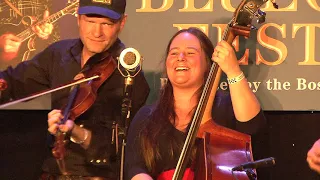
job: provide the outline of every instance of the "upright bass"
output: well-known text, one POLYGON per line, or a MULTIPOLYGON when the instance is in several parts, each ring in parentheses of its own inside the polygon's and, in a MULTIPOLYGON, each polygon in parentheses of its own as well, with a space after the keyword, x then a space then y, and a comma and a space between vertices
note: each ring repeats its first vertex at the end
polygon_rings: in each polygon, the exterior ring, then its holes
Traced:
MULTIPOLYGON (((194 163, 196 165, 194 179, 199 180, 232 180, 236 179, 243 180, 247 180, 248 176, 243 172, 233 172, 231 168, 243 163, 252 161, 253 159, 251 144, 251 136, 217 125, 213 120, 205 121, 206 120, 211 119, 211 110, 213 106, 214 99, 222 71, 221 70, 217 63, 213 63, 202 93, 198 106, 191 122, 191 125, 189 130, 173 176, 174 180, 182 180, 190 155, 195 143, 196 138, 201 138, 201 143, 197 147, 197 157, 194 163)), ((269 0, 242 0, 238 6, 231 20, 224 31, 222 39, 231 44, 238 35, 248 37, 253 26, 251 24, 253 18, 257 18, 259 23, 265 22, 265 13, 259 9, 259 8, 269 0)), ((277 8, 276 2, 272 2, 275 8, 277 8)))

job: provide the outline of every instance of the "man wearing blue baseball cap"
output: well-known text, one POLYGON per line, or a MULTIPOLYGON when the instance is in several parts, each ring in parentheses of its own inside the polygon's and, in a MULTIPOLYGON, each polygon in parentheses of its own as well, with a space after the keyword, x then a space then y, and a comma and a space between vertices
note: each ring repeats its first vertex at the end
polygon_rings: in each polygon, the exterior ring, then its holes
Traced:
POLYGON ((78 14, 97 14, 116 20, 120 19, 124 14, 125 12, 126 4, 126 0, 110 1, 112 0, 98 0, 94 1, 86 0, 80 0, 79 8, 78 10, 78 14))
MULTIPOLYGON (((45 158, 42 168, 43 173, 39 179, 56 180, 99 180, 118 179, 120 163, 116 148, 115 133, 115 125, 120 124, 122 119, 121 114, 121 108, 123 100, 124 84, 124 78, 115 66, 107 78, 96 91, 96 97, 92 105, 87 105, 88 109, 76 115, 72 111, 74 118, 70 117, 64 108, 69 100, 70 89, 65 89, 52 93, 52 110, 48 115, 48 132, 53 141, 50 145, 54 153, 49 149, 47 158, 45 158), (62 144, 54 138, 58 131, 64 133, 66 137, 62 144), (67 120, 61 124, 65 115, 67 120)), ((124 47, 118 36, 124 27, 127 16, 125 12, 126 0, 80 0, 77 18, 80 38, 59 41, 51 45, 32 59, 26 62, 21 63, 15 68, 10 68, 0 73, 0 78, 7 80, 7 89, 2 92, 2 102, 56 87, 92 73, 91 70, 102 64, 115 61, 124 47)), ((132 86, 131 113, 131 119, 144 104, 149 94, 149 87, 143 74, 141 71, 135 78, 135 82, 132 86)), ((99 71, 92 74, 101 74, 99 71)))
POLYGON ((127 16, 128 15, 124 14, 126 5, 126 0, 80 0, 78 12, 79 16, 78 18, 79 30, 80 37, 84 45, 82 54, 84 59, 84 64, 88 56, 89 58, 92 54, 102 52, 110 48, 117 39, 119 34, 123 28, 125 24, 127 16))
POLYGON ((78 12, 79 16, 78 18, 79 30, 80 37, 84 45, 82 54, 84 59, 83 58, 83 63, 85 63, 87 58, 95 53, 99 53, 109 49, 118 38, 119 33, 120 33, 124 26, 126 21, 127 15, 125 14, 126 0, 80 0, 78 12))

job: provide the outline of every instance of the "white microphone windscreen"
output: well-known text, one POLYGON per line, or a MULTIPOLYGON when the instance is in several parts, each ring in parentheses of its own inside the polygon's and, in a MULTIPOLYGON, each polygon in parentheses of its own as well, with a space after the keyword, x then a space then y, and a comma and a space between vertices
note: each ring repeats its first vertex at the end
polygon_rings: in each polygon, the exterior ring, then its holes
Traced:
POLYGON ((119 61, 122 66, 123 67, 128 70, 132 70, 139 66, 140 62, 140 58, 141 58, 140 54, 136 49, 132 48, 125 48, 120 54, 119 61))

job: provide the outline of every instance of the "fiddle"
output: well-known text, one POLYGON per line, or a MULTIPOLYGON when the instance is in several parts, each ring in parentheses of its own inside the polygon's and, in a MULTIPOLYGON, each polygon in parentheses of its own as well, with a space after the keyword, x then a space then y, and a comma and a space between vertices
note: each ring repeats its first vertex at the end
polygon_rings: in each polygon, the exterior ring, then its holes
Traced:
MULTIPOLYGON (((34 94, 30 96, 13 101, 0 105, 0 109, 20 103, 26 101, 48 94, 53 92, 73 86, 76 86, 72 92, 69 98, 69 102, 64 111, 64 115, 65 119, 62 122, 64 123, 68 118, 73 120, 91 106, 95 98, 96 90, 97 85, 101 84, 102 79, 101 77, 105 78, 104 81, 109 77, 115 68, 115 62, 111 62, 114 60, 107 61, 107 64, 100 67, 104 67, 95 70, 102 70, 106 69, 106 73, 100 73, 96 71, 94 75, 92 72, 87 74, 87 77, 83 77, 70 83, 54 88, 41 92, 34 94), (79 96, 75 97, 80 88, 81 95, 85 94, 87 95, 83 97, 79 96), (98 81, 98 83, 94 83, 96 86, 92 87, 88 87, 94 81, 98 81), (85 82, 89 82, 84 85, 80 86, 77 85, 85 83, 85 82), (75 100, 77 100, 78 104, 75 104, 75 100), (84 102, 80 105, 79 102, 84 102), (69 114, 71 111, 71 117, 69 114)), ((56 135, 54 146, 52 150, 53 155, 56 159, 60 170, 62 174, 67 175, 65 164, 63 160, 65 156, 65 150, 64 146, 65 142, 65 133, 58 131, 56 135)), ((1 80, 0 83, 2 90, 6 89, 7 83, 1 80)))
MULTIPOLYGON (((196 168, 194 175, 194 179, 248 179, 247 175, 243 172, 239 172, 235 175, 232 170, 232 168, 239 164, 253 160, 251 145, 251 138, 249 135, 238 132, 218 125, 212 120, 211 115, 214 99, 219 83, 222 70, 216 62, 212 65, 197 107, 181 153, 172 179, 177 180, 181 180, 184 176, 189 159, 195 143, 196 138, 200 138, 201 142, 198 144, 197 151, 197 160, 193 163, 196 168)), ((224 31, 222 39, 229 43, 231 45, 236 36, 242 36, 249 37, 250 31, 252 28, 251 22, 254 17, 258 18, 258 23, 263 23, 265 19, 265 13, 258 9, 268 0, 242 0, 234 13, 232 20, 228 23, 227 27, 224 31)), ((274 7, 277 5, 272 0, 274 7)))
MULTIPOLYGON (((88 68, 84 70, 79 74, 77 76, 81 78, 98 76, 98 78, 91 80, 86 83, 77 84, 72 90, 69 96, 68 102, 66 106, 63 111, 64 119, 59 123, 64 124, 68 119, 73 121, 91 107, 91 106, 95 101, 97 96, 97 92, 100 86, 109 78, 116 68, 117 64, 113 58, 109 53, 108 55, 88 68)), ((67 175, 68 173, 65 164, 64 160, 65 154, 65 134, 58 129, 58 130, 55 136, 55 140, 54 147, 52 150, 53 155, 56 159, 60 170, 62 174, 67 175)))
MULTIPOLYGON (((98 89, 111 75, 117 67, 117 63, 113 58, 111 54, 102 54, 101 58, 99 53, 98 55, 93 56, 90 62, 88 61, 89 66, 83 69, 81 73, 76 76, 80 78, 72 82, 58 87, 34 94, 30 96, 0 105, 0 109, 39 97, 44 95, 50 93, 73 86, 74 87, 69 97, 68 104, 63 108, 64 120, 60 123, 64 123, 67 119, 74 120, 83 113, 91 107, 94 102, 96 98, 98 89), (97 62, 94 61, 97 60, 97 62)), ((58 131, 55 137, 54 149, 53 147, 52 151, 53 155, 56 159, 58 163, 60 169, 62 173, 66 175, 67 173, 63 160, 65 156, 65 151, 64 147, 65 143, 65 133, 58 131)), ((5 89, 7 85, 5 81, 0 81, 0 86, 5 89)))

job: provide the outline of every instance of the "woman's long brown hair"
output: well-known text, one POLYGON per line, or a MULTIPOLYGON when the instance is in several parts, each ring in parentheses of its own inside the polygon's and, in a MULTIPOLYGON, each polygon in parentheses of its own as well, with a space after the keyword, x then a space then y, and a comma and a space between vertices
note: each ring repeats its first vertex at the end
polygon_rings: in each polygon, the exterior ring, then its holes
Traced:
MULTIPOLYGON (((174 129, 172 128, 172 124, 175 124, 176 116, 174 105, 174 101, 173 88, 171 82, 168 80, 167 84, 160 90, 160 96, 155 107, 151 113, 148 119, 144 124, 140 133, 142 154, 145 160, 146 166, 151 174, 156 173, 156 160, 160 160, 162 158, 159 149, 159 135, 165 134, 168 135, 172 134, 174 129)), ((206 56, 207 65, 207 69, 205 75, 206 78, 212 63, 211 58, 214 48, 212 43, 210 40, 200 29, 191 27, 191 28, 181 30, 176 33, 170 40, 167 46, 166 51, 166 56, 167 58, 170 48, 171 44, 175 37, 184 32, 189 33, 197 37, 200 42, 201 47, 206 56)), ((183 143, 177 143, 173 138, 168 138, 167 146, 169 150, 172 161, 173 159, 173 149, 178 148, 183 146, 183 143)), ((200 92, 201 92, 203 87, 201 87, 200 92)), ((164 74, 166 75, 166 71, 164 74)))

